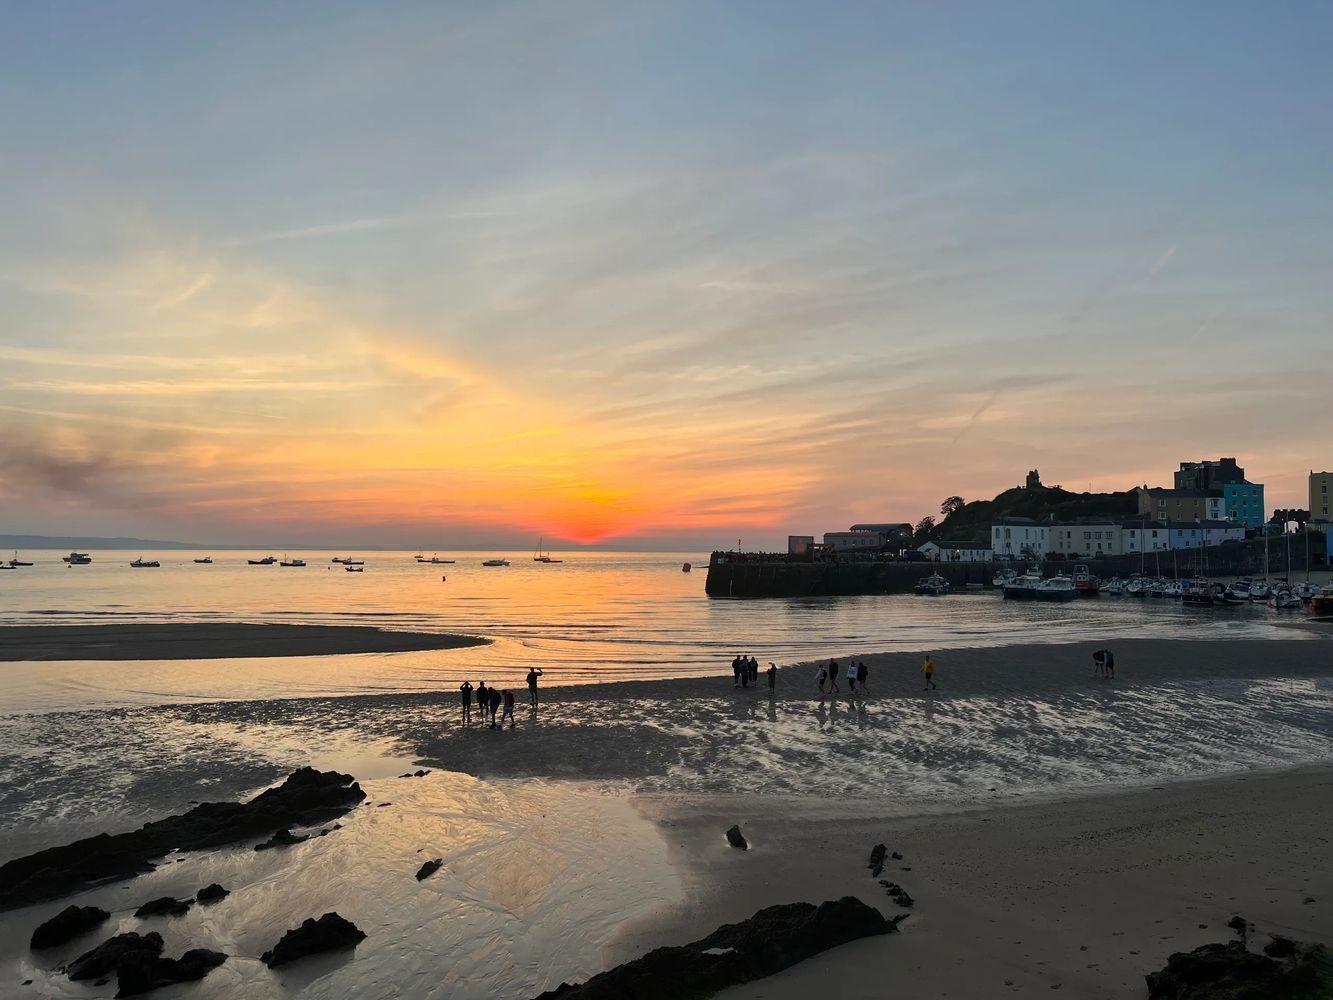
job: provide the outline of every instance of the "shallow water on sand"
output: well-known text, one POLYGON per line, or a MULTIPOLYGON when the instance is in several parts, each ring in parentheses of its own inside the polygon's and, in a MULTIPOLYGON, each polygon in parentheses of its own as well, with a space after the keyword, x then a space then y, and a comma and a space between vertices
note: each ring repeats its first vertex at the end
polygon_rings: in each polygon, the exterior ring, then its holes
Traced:
POLYGON ((1259 606, 1203 612, 1173 602, 1107 598, 1062 604, 1005 602, 993 593, 968 593, 939 599, 896 596, 711 601, 703 593, 707 557, 688 553, 569 553, 562 564, 535 564, 529 554, 508 553, 512 566, 486 569, 479 564, 492 553, 455 553, 455 566, 418 565, 409 553, 368 553, 364 573, 348 574, 324 555, 306 554, 307 568, 250 567, 244 553, 217 554, 211 566, 195 566, 189 552, 143 553, 161 560, 161 569, 129 569, 134 553, 95 553, 93 565, 66 568, 52 552, 35 556, 39 564, 0 578, 0 624, 60 624, 147 621, 260 621, 364 625, 483 635, 496 641, 485 647, 409 653, 203 661, 67 662, 0 664, 0 704, 9 712, 48 711, 81 707, 433 690, 456 687, 462 678, 512 681, 534 664, 548 671, 544 684, 716 674, 738 651, 782 663, 835 654, 1111 639, 1124 636, 1238 637, 1270 635, 1273 622, 1292 618, 1259 606), (701 567, 688 575, 679 568, 687 560, 701 567))
POLYGON ((453 998, 525 998, 602 970, 603 949, 625 922, 675 905, 682 895, 660 835, 624 798, 599 794, 595 788, 530 781, 487 782, 459 774, 435 772, 423 778, 369 780, 367 802, 340 820, 341 829, 287 849, 256 853, 248 842, 233 848, 184 854, 150 874, 61 900, 0 915, 0 996, 27 978, 35 981, 22 996, 110 997, 116 987, 72 983, 53 969, 115 933, 158 931, 171 958, 188 948, 207 947, 232 956, 200 983, 178 990, 196 998, 453 998), (286 930, 330 910, 342 914, 368 935, 355 951, 337 952, 271 971, 257 960, 286 930), (31 953, 26 946, 33 927, 71 902, 108 908, 113 916, 97 931, 50 952, 31 953), (184 898, 216 880, 232 892, 224 901, 172 918, 136 919, 132 911, 141 903, 167 894, 184 898), (440 871, 419 883, 414 875, 424 860, 443 858, 440 871))

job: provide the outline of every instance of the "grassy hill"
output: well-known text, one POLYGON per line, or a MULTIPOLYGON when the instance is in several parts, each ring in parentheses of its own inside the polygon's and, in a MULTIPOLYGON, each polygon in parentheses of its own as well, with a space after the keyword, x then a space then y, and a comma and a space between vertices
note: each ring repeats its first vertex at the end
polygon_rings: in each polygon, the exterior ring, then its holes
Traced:
POLYGON ((1134 490, 1111 493, 1074 493, 1058 487, 1039 486, 1032 488, 1018 487, 1005 491, 991 500, 979 500, 968 503, 938 523, 923 540, 982 541, 989 543, 991 526, 1006 517, 1024 517, 1039 521, 1072 521, 1082 518, 1107 518, 1118 519, 1136 516, 1138 508, 1134 490))

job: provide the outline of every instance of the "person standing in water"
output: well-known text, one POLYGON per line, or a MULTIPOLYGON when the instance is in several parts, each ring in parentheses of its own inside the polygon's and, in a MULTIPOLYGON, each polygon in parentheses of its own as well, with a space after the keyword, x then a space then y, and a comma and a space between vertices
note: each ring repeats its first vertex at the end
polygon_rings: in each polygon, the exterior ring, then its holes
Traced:
POLYGON ((473 685, 469 682, 465 680, 460 688, 463 722, 465 726, 470 723, 471 714, 473 685))
POLYGON ((924 677, 925 683, 923 690, 932 690, 937 688, 934 679, 935 667, 933 660, 928 653, 922 667, 922 672, 924 677))
POLYGON ((537 688, 538 678, 543 675, 543 670, 533 667, 529 672, 526 678, 532 707, 536 708, 538 704, 538 692, 537 688))

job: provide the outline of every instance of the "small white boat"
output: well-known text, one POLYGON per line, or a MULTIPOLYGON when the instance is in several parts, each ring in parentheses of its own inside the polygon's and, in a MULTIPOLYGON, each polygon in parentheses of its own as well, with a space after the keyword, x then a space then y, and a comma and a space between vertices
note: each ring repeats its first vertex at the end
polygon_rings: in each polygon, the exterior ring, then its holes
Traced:
POLYGON ((1102 588, 1102 592, 1111 596, 1122 596, 1124 592, 1125 586, 1124 582, 1120 577, 1115 577, 1105 583, 1102 588))
POLYGON ((1302 582, 1295 585, 1293 592, 1303 601, 1308 603, 1318 592, 1316 588, 1309 582, 1302 582))
POLYGON ((496 558, 494 559, 489 559, 482 562, 482 565, 486 567, 503 567, 511 565, 508 559, 496 558))
POLYGON ((133 568, 160 568, 160 562, 156 560, 145 560, 140 557, 128 564, 133 568))
POLYGON ((1018 574, 1013 568, 1004 568, 994 575, 992 582, 992 586, 996 588, 1002 588, 1017 578, 1018 574))
POLYGON ((1288 588, 1279 588, 1272 593, 1267 602, 1269 608, 1275 610, 1291 610, 1303 608, 1305 602, 1294 592, 1288 588))
POLYGON ((213 564, 213 560, 211 556, 208 557, 196 558, 192 561, 196 564, 209 565, 213 564))
POLYGON ((91 557, 88 553, 72 552, 68 556, 62 557, 62 561, 71 565, 84 565, 89 564, 93 561, 91 557))
POLYGON ((1267 581, 1260 580, 1254 581, 1250 584, 1250 595, 1252 600, 1267 600, 1273 593, 1271 586, 1267 581))

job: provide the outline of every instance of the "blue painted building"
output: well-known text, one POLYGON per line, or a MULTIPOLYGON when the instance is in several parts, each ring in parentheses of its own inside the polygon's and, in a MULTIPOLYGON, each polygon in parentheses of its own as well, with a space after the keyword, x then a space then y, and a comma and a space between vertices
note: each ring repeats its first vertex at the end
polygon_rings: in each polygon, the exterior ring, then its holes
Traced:
POLYGON ((1222 487, 1227 519, 1243 524, 1248 528, 1258 528, 1263 526, 1267 519, 1264 502, 1264 485, 1244 482, 1226 484, 1222 487))

